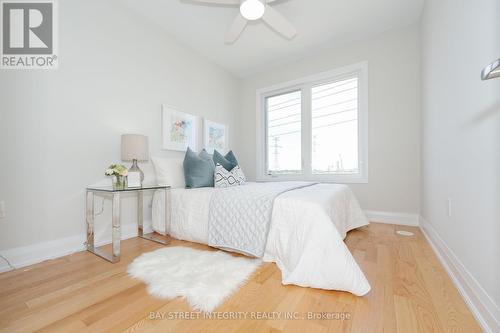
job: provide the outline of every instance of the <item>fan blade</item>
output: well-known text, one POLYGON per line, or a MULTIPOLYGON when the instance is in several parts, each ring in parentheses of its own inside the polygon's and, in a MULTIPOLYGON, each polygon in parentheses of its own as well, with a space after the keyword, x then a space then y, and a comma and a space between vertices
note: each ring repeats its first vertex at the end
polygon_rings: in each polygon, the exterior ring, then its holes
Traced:
POLYGON ((280 13, 270 6, 266 6, 265 12, 262 18, 269 26, 282 35, 289 39, 293 39, 297 35, 297 31, 295 29, 288 20, 283 17, 280 13))
POLYGON ((245 28, 248 22, 240 13, 235 19, 232 24, 225 37, 225 42, 229 44, 231 44, 235 42, 238 38, 245 28))
POLYGON ((213 4, 228 5, 240 5, 240 0, 192 0, 190 1, 201 3, 213 4))

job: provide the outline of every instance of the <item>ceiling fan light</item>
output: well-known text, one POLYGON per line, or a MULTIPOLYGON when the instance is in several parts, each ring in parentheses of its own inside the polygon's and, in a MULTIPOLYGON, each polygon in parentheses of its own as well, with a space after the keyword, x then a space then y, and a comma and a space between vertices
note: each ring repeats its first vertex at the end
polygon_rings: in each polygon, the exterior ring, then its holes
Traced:
POLYGON ((261 1, 257 0, 246 0, 241 3, 240 10, 241 14, 245 19, 250 20, 256 20, 261 18, 264 14, 265 10, 265 6, 261 1))

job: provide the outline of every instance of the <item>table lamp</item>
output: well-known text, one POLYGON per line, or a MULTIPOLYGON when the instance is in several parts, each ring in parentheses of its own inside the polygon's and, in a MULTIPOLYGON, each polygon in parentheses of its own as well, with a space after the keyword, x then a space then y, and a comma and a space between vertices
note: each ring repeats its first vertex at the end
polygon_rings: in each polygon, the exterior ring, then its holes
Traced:
POLYGON ((148 137, 143 135, 135 134, 125 134, 121 136, 121 157, 123 161, 132 161, 132 165, 129 170, 129 172, 140 172, 141 185, 144 179, 144 175, 143 171, 138 167, 138 161, 148 161, 149 150, 148 147, 148 137))

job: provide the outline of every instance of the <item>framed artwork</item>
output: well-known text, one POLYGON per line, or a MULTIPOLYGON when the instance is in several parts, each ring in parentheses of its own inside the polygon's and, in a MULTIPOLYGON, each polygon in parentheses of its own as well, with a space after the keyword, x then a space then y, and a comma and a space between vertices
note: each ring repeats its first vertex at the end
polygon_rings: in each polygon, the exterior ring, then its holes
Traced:
POLYGON ((228 126, 221 124, 205 119, 204 122, 204 147, 208 153, 212 154, 215 148, 216 149, 221 152, 225 152, 228 148, 228 126))
POLYGON ((142 187, 141 186, 141 177, 139 172, 133 171, 129 171, 127 177, 127 187, 134 188, 142 187))
POLYGON ((193 115, 181 112, 165 105, 162 105, 162 145, 163 149, 169 150, 186 151, 187 146, 196 151, 197 149, 197 117, 193 115))

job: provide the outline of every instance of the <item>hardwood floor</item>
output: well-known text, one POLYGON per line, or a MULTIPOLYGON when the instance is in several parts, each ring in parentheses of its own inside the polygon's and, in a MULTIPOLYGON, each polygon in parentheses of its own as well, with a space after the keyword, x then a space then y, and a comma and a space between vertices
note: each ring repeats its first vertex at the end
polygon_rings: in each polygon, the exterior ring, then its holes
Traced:
MULTIPOLYGON (((348 293, 281 285, 281 273, 275 264, 265 263, 242 288, 222 305, 217 311, 245 312, 249 316, 256 316, 260 312, 276 312, 281 318, 248 319, 206 319, 184 320, 179 316, 189 314, 190 309, 184 300, 178 299, 168 301, 150 297, 142 283, 127 276, 126 267, 139 254, 161 248, 160 244, 137 238, 122 242, 122 261, 116 264, 111 264, 85 251, 0 275, 0 332, 26 332, 30 331, 51 332, 153 332, 339 332, 481 332, 478 325, 418 228, 371 223, 371 225, 349 233, 346 242, 371 284, 372 290, 366 297, 356 297, 348 293), (336 319, 307 318, 309 312, 319 315, 344 316, 344 320, 336 319), (414 237, 403 237, 395 234, 396 228, 416 232, 414 237), (283 319, 285 313, 307 317, 304 319, 283 319)), ((174 240, 172 244, 204 249, 210 249, 206 246, 174 240)))

